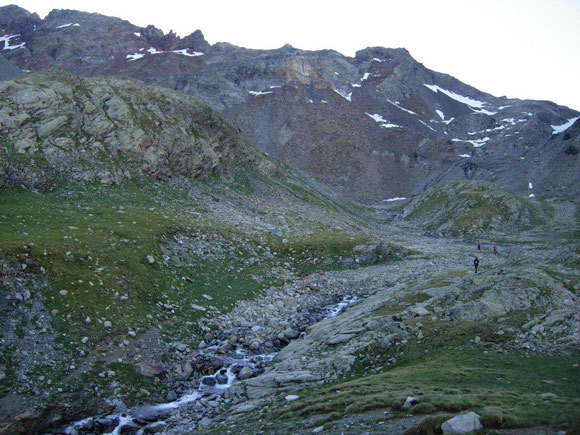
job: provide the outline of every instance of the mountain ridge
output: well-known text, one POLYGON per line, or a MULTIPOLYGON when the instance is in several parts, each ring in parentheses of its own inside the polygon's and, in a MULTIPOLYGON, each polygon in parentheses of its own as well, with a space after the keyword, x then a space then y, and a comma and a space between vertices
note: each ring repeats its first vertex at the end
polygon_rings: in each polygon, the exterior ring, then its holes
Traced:
POLYGON ((139 27, 121 19, 69 10, 54 10, 43 20, 25 11, 0 8, 0 28, 5 36, 22 35, 10 39, 12 46, 24 45, 17 49, 1 52, 22 69, 31 70, 58 67, 83 75, 122 75, 196 96, 221 111, 242 129, 242 134, 265 152, 284 159, 341 194, 361 202, 372 203, 391 197, 410 196, 443 173, 453 164, 466 165, 460 160, 471 159, 475 177, 485 176, 510 166, 530 149, 543 145, 552 135, 551 125, 561 125, 579 113, 550 102, 493 97, 450 76, 427 69, 403 48, 368 47, 349 57, 332 50, 306 51, 287 45, 275 50, 260 50, 237 47, 228 43, 209 44, 199 30, 181 39, 172 32, 165 34, 153 26, 139 27))

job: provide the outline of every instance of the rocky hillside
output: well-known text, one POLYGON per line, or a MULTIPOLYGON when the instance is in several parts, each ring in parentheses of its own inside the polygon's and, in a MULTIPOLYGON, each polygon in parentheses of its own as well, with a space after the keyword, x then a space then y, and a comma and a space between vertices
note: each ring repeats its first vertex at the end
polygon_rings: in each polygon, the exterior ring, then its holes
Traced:
MULTIPOLYGON (((123 75, 197 96, 221 111, 241 128, 244 136, 257 144, 260 149, 290 162, 333 189, 359 201, 372 202, 397 196, 408 196, 427 182, 493 177, 496 173, 522 165, 527 155, 550 139, 553 131, 578 116, 578 112, 547 102, 492 97, 447 75, 428 70, 403 49, 369 48, 359 51, 353 59, 330 50, 311 52, 286 46, 276 50, 250 50, 223 43, 209 45, 199 30, 182 39, 171 33, 166 35, 152 26, 140 28, 120 19, 68 10, 54 10, 43 20, 17 6, 0 8, 0 31, 5 41, 3 54, 21 68, 34 71, 51 67, 63 68, 84 75, 123 75)), ((507 188, 513 184, 506 179, 507 188)))
POLYGON ((518 232, 524 229, 530 229, 540 224, 545 216, 539 205, 508 192, 501 188, 496 184, 484 181, 459 181, 436 186, 414 197, 405 208, 403 215, 408 219, 421 222, 422 227, 439 234, 467 235, 476 237, 491 231, 505 235, 518 232))
POLYGON ((235 165, 237 171, 257 169, 262 159, 261 153, 241 137, 236 129, 220 114, 197 99, 169 90, 147 86, 140 82, 116 78, 80 78, 70 73, 51 71, 27 75, 13 81, 0 82, 0 134, 2 161, 0 168, 0 186, 26 186, 46 190, 70 181, 95 181, 106 184, 115 183, 139 174, 146 174, 164 180, 179 176, 191 179, 203 179, 213 175, 231 175, 235 165))
POLYGON ((580 121, 577 120, 573 125, 559 133, 554 133, 549 141, 528 153, 525 159, 519 167, 498 173, 497 179, 501 184, 513 183, 513 189, 531 196, 538 194, 548 196, 580 197, 580 186, 578 182, 578 174, 580 174, 580 121))

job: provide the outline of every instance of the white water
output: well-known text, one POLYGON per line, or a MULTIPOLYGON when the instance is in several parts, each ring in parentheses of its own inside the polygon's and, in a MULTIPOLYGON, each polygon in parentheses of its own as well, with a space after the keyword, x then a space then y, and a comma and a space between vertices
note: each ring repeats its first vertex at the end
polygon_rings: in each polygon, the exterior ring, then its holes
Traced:
MULTIPOLYGON (((176 409, 198 400, 207 392, 217 392, 225 390, 231 387, 236 378, 233 370, 238 366, 245 366, 254 369, 260 365, 272 363, 278 352, 266 354, 252 355, 245 349, 238 347, 235 351, 235 357, 220 355, 220 359, 224 362, 224 368, 220 369, 216 374, 204 376, 200 379, 199 384, 195 390, 183 396, 175 401, 154 405, 139 407, 122 414, 102 417, 114 421, 115 427, 108 435, 120 435, 124 426, 134 426, 136 417, 145 411, 150 415, 159 413, 159 418, 154 418, 150 423, 161 421, 161 417, 166 416, 163 411, 176 409), (219 383, 217 378, 224 374, 228 380, 224 383, 219 383)), ((347 295, 337 304, 327 307, 325 318, 335 317, 352 305, 358 302, 358 296, 347 295)), ((91 429, 96 419, 92 416, 69 425, 64 431, 68 435, 74 430, 91 429)), ((211 346, 202 350, 201 354, 207 356, 214 355, 219 346, 211 346)), ((144 429, 140 429, 137 433, 139 435, 144 433, 144 429)))

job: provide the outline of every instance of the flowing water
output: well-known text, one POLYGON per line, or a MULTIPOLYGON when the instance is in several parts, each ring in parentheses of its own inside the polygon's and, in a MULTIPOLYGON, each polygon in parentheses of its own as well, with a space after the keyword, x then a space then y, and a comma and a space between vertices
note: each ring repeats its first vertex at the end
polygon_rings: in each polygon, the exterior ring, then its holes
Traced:
MULTIPOLYGON (((194 390, 174 401, 155 405, 142 406, 127 410, 125 413, 110 415, 102 417, 90 417, 71 424, 63 431, 68 435, 79 433, 95 433, 95 426, 114 428, 109 434, 114 435, 133 430, 139 435, 146 433, 143 422, 151 423, 160 421, 171 414, 173 410, 177 409, 196 401, 209 394, 215 393, 219 394, 231 387, 236 378, 235 372, 242 367, 248 367, 254 371, 259 370, 273 361, 277 353, 254 355, 242 348, 238 347, 233 356, 226 356, 220 355, 220 359, 224 362, 224 367, 215 374, 204 376, 200 379, 199 384, 194 390)), ((334 317, 358 301, 357 296, 346 295, 339 303, 326 307, 326 318, 334 317)), ((201 351, 201 355, 209 357, 215 356, 218 346, 211 346, 201 351)))

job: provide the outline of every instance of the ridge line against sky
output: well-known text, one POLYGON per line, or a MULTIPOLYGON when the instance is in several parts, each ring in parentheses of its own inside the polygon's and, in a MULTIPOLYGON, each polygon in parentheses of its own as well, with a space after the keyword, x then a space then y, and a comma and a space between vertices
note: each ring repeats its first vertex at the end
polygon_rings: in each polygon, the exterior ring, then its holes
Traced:
POLYGON ((580 40, 580 0, 440 0, 436 2, 425 0, 368 0, 354 4, 323 0, 297 0, 286 2, 262 0, 194 2, 184 5, 182 1, 146 2, 102 0, 98 2, 82 0, 15 0, 7 2, 0 0, 0 6, 15 4, 44 18, 53 9, 72 9, 118 17, 139 26, 154 25, 166 33, 172 30, 183 37, 199 29, 210 43, 227 42, 248 48, 265 49, 278 48, 286 44, 305 50, 332 49, 351 57, 356 51, 370 46, 405 47, 417 61, 429 68, 452 76, 484 92, 511 98, 549 100, 580 111, 580 87, 576 84, 580 73, 580 54, 576 43, 580 40))

